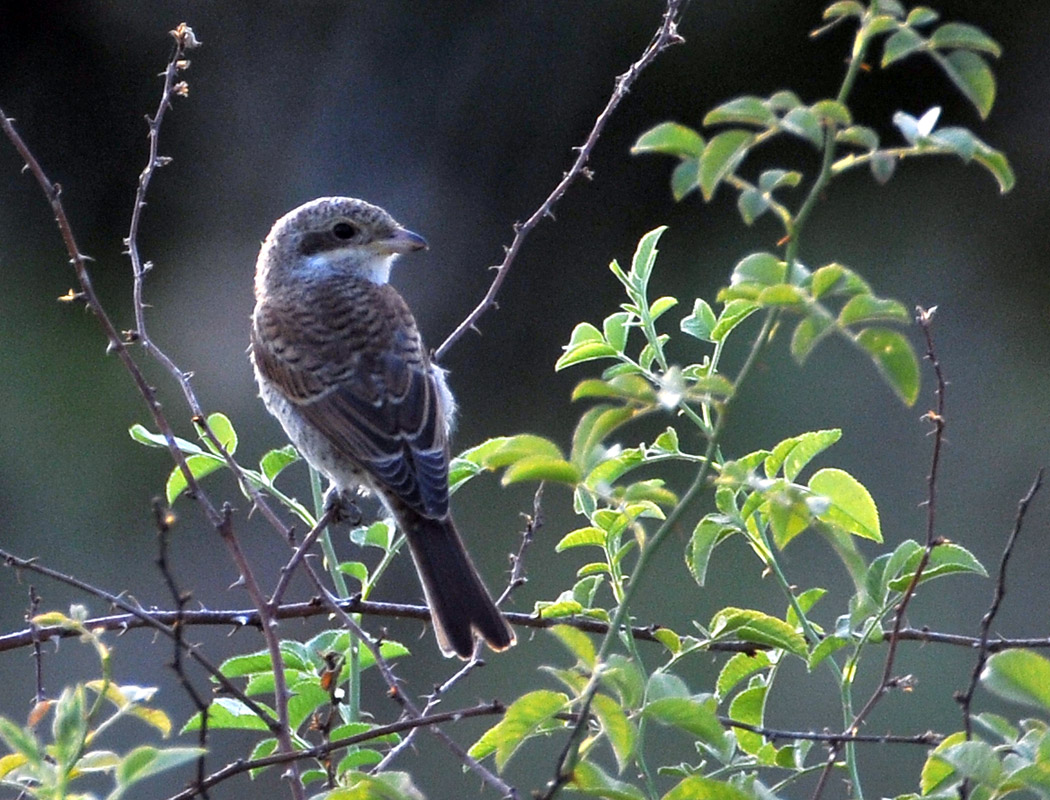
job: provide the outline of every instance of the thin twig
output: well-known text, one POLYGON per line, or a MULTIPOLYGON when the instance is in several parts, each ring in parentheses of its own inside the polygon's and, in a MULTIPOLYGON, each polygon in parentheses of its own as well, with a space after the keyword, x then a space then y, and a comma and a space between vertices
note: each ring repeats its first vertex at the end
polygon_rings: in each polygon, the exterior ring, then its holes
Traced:
MULTIPOLYGON (((893 673, 899 637, 907 609, 935 548, 943 542, 936 535, 937 482, 945 428, 945 404, 946 382, 933 343, 931 327, 936 307, 926 309, 919 307, 916 311, 916 319, 926 343, 925 358, 931 363, 936 379, 935 393, 936 408, 926 413, 923 417, 932 424, 934 440, 930 471, 927 477, 926 518, 926 538, 924 550, 909 583, 895 609, 884 668, 878 686, 863 707, 855 716, 846 730, 846 734, 855 734, 879 702, 891 689, 908 683, 906 678, 894 678, 893 673)), ((828 757, 812 796, 812 800, 819 800, 842 746, 842 742, 831 744, 828 757)))
MULTIPOLYGON (((176 606, 176 619, 171 627, 174 634, 172 661, 170 665, 177 677, 183 689, 190 698, 200 717, 200 725, 198 731, 198 746, 203 750, 197 762, 196 785, 201 786, 206 776, 206 756, 209 727, 208 702, 195 688, 184 668, 183 655, 188 648, 184 639, 185 627, 183 620, 186 606, 190 599, 191 594, 179 590, 168 556, 169 535, 173 518, 170 512, 158 498, 153 503, 154 517, 158 535, 158 553, 157 564, 176 606)), ((206 789, 202 789, 201 796, 207 800, 208 796, 206 789)))
POLYGON ((778 740, 805 740, 841 744, 853 742, 858 743, 893 744, 910 744, 932 746, 939 744, 945 737, 941 734, 930 731, 910 736, 888 734, 880 735, 865 735, 854 733, 839 733, 784 730, 759 726, 735 720, 729 717, 718 716, 718 720, 726 727, 738 728, 761 735, 774 742, 778 740))
MULTIPOLYGON (((399 704, 410 719, 419 719, 422 715, 417 707, 402 689, 389 664, 382 654, 378 643, 373 640, 341 606, 340 599, 330 592, 311 565, 309 561, 303 561, 304 570, 316 588, 321 594, 326 604, 359 641, 369 650, 383 679, 387 683, 389 696, 399 704)), ((516 789, 504 781, 474 758, 459 744, 436 726, 428 726, 428 730, 442 741, 465 766, 476 774, 487 784, 500 792, 502 797, 518 800, 519 795, 516 789)))
POLYGON ((317 539, 331 522, 335 512, 334 507, 325 511, 321 517, 299 545, 295 547, 293 554, 288 563, 280 570, 280 576, 271 596, 268 606, 270 612, 274 613, 278 611, 282 599, 296 568, 317 539))
MULTIPOLYGON (((524 556, 536 533, 544 523, 542 508, 542 500, 544 485, 541 481, 534 495, 532 515, 522 514, 526 521, 517 553, 511 555, 512 569, 506 586, 496 602, 496 606, 501 606, 510 596, 514 590, 525 583, 524 566, 524 556)), ((481 657, 484 644, 480 640, 476 642, 472 658, 429 694, 421 713, 425 716, 431 712, 454 686, 468 677, 476 668, 485 664, 481 657)), ((412 746, 418 728, 411 730, 405 738, 388 752, 372 771, 381 772, 389 768, 390 764, 403 752, 412 746)))
POLYGON ((607 123, 640 74, 665 50, 684 41, 676 28, 686 0, 667 0, 661 24, 639 59, 632 64, 625 73, 617 77, 612 94, 596 120, 583 145, 577 148, 577 155, 571 167, 554 189, 526 221, 515 225, 513 238, 501 263, 495 268, 496 274, 487 292, 477 306, 455 329, 435 351, 435 360, 439 361, 467 330, 473 328, 484 313, 495 305, 495 299, 527 236, 546 217, 553 217, 553 208, 571 185, 581 176, 589 178, 593 176, 586 165, 595 146, 607 123))
POLYGON ((41 647, 42 635, 39 628, 34 621, 39 611, 40 599, 35 587, 30 584, 29 591, 30 604, 27 619, 32 640, 34 668, 35 674, 35 703, 39 704, 46 700, 46 695, 43 683, 43 656, 41 647))
MULTIPOLYGON (((955 698, 961 706, 966 740, 971 740, 973 736, 971 706, 980 676, 990 652, 989 641, 991 625, 1006 594, 1006 571, 1029 506, 1042 485, 1044 470, 1039 469, 1034 480, 1025 496, 1019 501, 1013 527, 1009 536, 1001 557, 991 603, 981 622, 977 656, 967 689, 962 693, 956 693, 955 698)), ((966 800, 970 793, 969 778, 960 785, 960 800, 966 800)))
POLYGON ((406 719, 387 725, 374 727, 364 732, 291 753, 281 753, 253 760, 239 760, 208 776, 203 782, 201 787, 191 787, 168 798, 168 800, 189 800, 199 794, 200 789, 214 786, 234 776, 248 771, 310 758, 322 757, 336 750, 356 745, 389 735, 467 718, 502 714, 505 710, 501 704, 493 702, 412 719, 406 719))
MULTIPOLYGON (((158 615, 124 599, 71 576, 45 566, 32 559, 22 559, 5 550, 0 548, 0 561, 3 565, 45 576, 58 582, 100 599, 112 606, 124 610, 128 614, 104 619, 123 620, 124 624, 114 624, 111 629, 137 627, 148 627, 175 641, 176 635, 172 627, 178 617, 178 612, 170 611, 158 615), (165 616, 170 622, 162 622, 157 616, 165 616)), ((219 683, 224 691, 241 701, 266 724, 271 733, 276 733, 277 723, 272 714, 249 697, 235 684, 225 677, 221 670, 202 654, 196 645, 185 644, 186 653, 219 683)), ((59 638, 81 635, 66 628, 39 627, 38 632, 41 639, 59 638)), ((21 646, 32 643, 31 632, 24 632, 18 637, 27 639, 21 646)), ((85 626, 92 627, 91 620, 86 620, 85 626)), ((10 636, 4 636, 0 640, 9 640, 10 636)))

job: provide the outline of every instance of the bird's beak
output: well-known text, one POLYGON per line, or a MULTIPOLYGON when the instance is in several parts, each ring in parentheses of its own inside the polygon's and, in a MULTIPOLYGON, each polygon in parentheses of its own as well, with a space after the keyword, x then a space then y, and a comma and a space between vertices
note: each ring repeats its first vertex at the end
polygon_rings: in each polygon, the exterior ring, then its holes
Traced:
POLYGON ((376 242, 377 249, 386 254, 403 254, 424 249, 428 246, 426 240, 417 234, 402 228, 397 228, 392 235, 376 242))

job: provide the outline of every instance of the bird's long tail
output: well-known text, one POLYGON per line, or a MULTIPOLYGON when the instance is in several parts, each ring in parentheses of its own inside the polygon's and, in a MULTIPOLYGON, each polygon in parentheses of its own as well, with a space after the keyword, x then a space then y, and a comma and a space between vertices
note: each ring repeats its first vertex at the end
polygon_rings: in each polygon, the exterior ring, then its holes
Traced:
POLYGON ((446 655, 454 654, 464 659, 470 658, 474 648, 474 632, 480 635, 493 650, 500 651, 514 644, 516 637, 491 598, 471 560, 450 517, 439 519, 428 518, 409 510, 402 510, 400 522, 408 541, 430 610, 439 646, 446 655))

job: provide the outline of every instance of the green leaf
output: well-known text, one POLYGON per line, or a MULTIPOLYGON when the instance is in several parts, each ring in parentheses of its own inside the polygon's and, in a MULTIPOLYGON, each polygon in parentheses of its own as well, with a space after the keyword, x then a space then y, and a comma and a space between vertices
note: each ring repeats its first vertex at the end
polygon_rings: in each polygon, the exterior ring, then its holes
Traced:
MULTIPOLYGON (((239 700, 232 698, 219 697, 212 700, 207 710, 208 718, 208 728, 214 729, 268 731, 267 725, 261 718, 239 700)), ((182 732, 200 729, 199 714, 191 718, 183 728, 182 732)))
POLYGON ((646 800, 646 795, 638 788, 628 783, 619 781, 609 776, 598 766, 587 760, 581 760, 575 765, 569 786, 575 791, 584 795, 601 798, 605 800, 646 800))
MULTIPOLYGON (((129 434, 133 440, 143 445, 167 449, 168 445, 165 437, 161 434, 151 432, 141 424, 135 423, 129 429, 129 434)), ((173 437, 177 448, 185 454, 199 454, 205 452, 198 445, 178 437, 173 437)))
POLYGON ((994 103, 996 92, 996 81, 990 68, 982 57, 969 50, 957 50, 945 56, 935 54, 938 62, 952 81, 975 107, 982 119, 986 119, 994 103))
POLYGON ((999 151, 982 144, 978 146, 974 156, 975 160, 987 169, 999 183, 1000 192, 1005 193, 1011 190, 1015 184, 1015 175, 1005 155, 999 151))
POLYGON ((526 457, 535 457, 560 458, 561 452, 557 445, 550 440, 540 436, 528 434, 521 434, 510 437, 502 438, 499 447, 485 452, 482 462, 487 468, 493 469, 511 465, 526 457))
POLYGON ((932 9, 922 6, 917 6, 908 13, 905 24, 911 27, 923 26, 936 21, 940 15, 932 9))
POLYGON ((1017 649, 1004 651, 990 656, 981 674, 982 684, 991 692, 1007 700, 1038 708, 1045 714, 1050 713, 1050 660, 1029 651, 1017 649))
POLYGON ((857 146, 869 151, 877 149, 879 145, 879 137, 876 131, 869 127, 856 125, 838 131, 836 134, 836 142, 857 146))
POLYGON ((719 183, 735 170, 743 160, 754 140, 754 134, 744 130, 735 129, 720 133, 711 139, 705 147, 699 163, 699 183, 705 201, 710 201, 719 183))
POLYGON ((560 371, 570 366, 584 362, 603 358, 614 357, 618 354, 615 348, 603 342, 586 342, 579 345, 567 347, 565 353, 556 361, 555 370, 560 371))
MULTIPOLYGON (((207 417, 207 424, 217 440, 230 456, 234 455, 238 444, 238 437, 229 418, 221 412, 214 412, 207 417)), ((210 439, 203 435, 203 427, 197 426, 202 436, 208 449, 218 455, 220 454, 210 439)))
POLYGON ((607 537, 606 532, 596 527, 590 526, 577 529, 565 535, 555 546, 555 552, 562 552, 569 549, 584 546, 595 546, 604 548, 607 537))
POLYGON ((765 252, 759 252, 748 255, 735 265, 731 279, 731 285, 735 286, 752 283, 762 286, 770 286, 781 284, 785 279, 787 268, 786 263, 773 254, 765 252))
POLYGON ((721 515, 709 514, 702 519, 697 525, 686 548, 686 563, 692 575, 700 587, 705 586, 706 574, 711 555, 717 544, 736 531, 733 527, 727 524, 727 518, 721 515))
POLYGON ((637 739, 638 732, 630 721, 617 701, 605 694, 595 694, 592 700, 591 709, 600 722, 602 730, 608 739, 616 758, 618 769, 622 772, 629 762, 633 754, 637 739))
POLYGON ((657 394, 651 383, 639 374, 635 373, 616 376, 608 380, 590 379, 583 381, 577 385, 572 394, 572 400, 592 398, 613 398, 640 403, 644 405, 651 405, 657 401, 657 394))
POLYGON ((826 658, 838 650, 846 646, 851 642, 847 639, 836 635, 829 635, 819 641, 810 654, 807 660, 807 667, 811 671, 826 658))
POLYGON ((805 466, 815 457, 840 439, 842 433, 840 428, 806 432, 777 444, 765 461, 764 466, 767 477, 772 478, 783 468, 784 477, 792 482, 805 466))
POLYGON ((388 553, 392 546, 396 533, 396 527, 387 520, 379 520, 367 526, 360 526, 350 531, 349 536, 350 540, 360 547, 376 547, 388 553))
POLYGON ((740 682, 756 672, 769 668, 772 664, 767 654, 763 651, 756 651, 753 655, 746 653, 737 653, 729 659, 720 671, 716 684, 716 696, 720 701, 725 699, 740 682))
POLYGON ((781 121, 782 127, 790 133, 806 140, 813 144, 818 149, 824 146, 824 130, 820 120, 814 112, 807 108, 795 108, 788 112, 781 121))
POLYGON ((782 283, 762 289, 754 300, 763 307, 783 307, 794 308, 804 304, 808 295, 799 287, 789 284, 782 283))
POLYGON ((700 163, 698 158, 687 158, 680 162, 672 172, 671 183, 672 195, 676 202, 680 202, 686 196, 699 187, 699 167, 700 163))
POLYGON ((929 755, 922 769, 920 783, 923 796, 928 796, 940 789, 947 788, 952 781, 954 770, 949 764, 938 757, 939 753, 965 740, 965 732, 959 731, 948 736, 929 755))
POLYGON ((956 774, 955 777, 967 779, 980 785, 997 786, 1002 778, 1003 766, 992 747, 984 741, 964 741, 946 748, 938 748, 934 756, 951 766, 956 774))
POLYGON ((885 68, 902 59, 925 48, 926 40, 919 33, 908 27, 903 27, 887 38, 884 44, 883 55, 881 66, 885 68))
MULTIPOLYGON (((753 800, 757 795, 745 792, 735 786, 715 780, 694 775, 690 775, 685 778, 662 797, 661 800, 753 800)), ((837 3, 834 5, 852 5, 849 3, 837 3)))
POLYGON ((572 461, 585 469, 592 469, 604 455, 604 451, 600 446, 602 441, 618 428, 639 414, 640 410, 627 406, 597 405, 582 415, 573 436, 572 451, 572 461))
POLYGON ((844 327, 874 321, 893 321, 905 324, 910 323, 910 315, 904 306, 895 300, 878 298, 871 295, 860 294, 853 297, 847 302, 840 312, 837 322, 844 327))
POLYGON ((776 116, 761 98, 753 96, 743 96, 726 102, 709 111, 702 122, 706 126, 721 124, 748 124, 763 128, 772 127, 776 122, 776 116))
POLYGON ((299 460, 299 456, 294 447, 290 444, 283 447, 268 451, 261 459, 259 463, 261 472, 268 482, 272 484, 280 472, 289 465, 299 460))
POLYGON ((565 709, 570 701, 565 694, 548 690, 537 690, 524 695, 510 705, 501 721, 487 732, 469 751, 473 757, 479 758, 486 754, 477 752, 483 741, 494 750, 497 769, 501 771, 509 760, 525 740, 554 724, 561 725, 554 719, 555 715, 565 709))
POLYGON ((762 172, 759 177, 758 186, 759 190, 764 193, 771 192, 782 187, 794 187, 798 186, 803 177, 802 173, 795 171, 791 171, 780 169, 770 169, 762 172))
POLYGON ((524 457, 506 469, 501 481, 503 486, 525 481, 551 481, 573 485, 579 482, 581 475, 577 466, 563 459, 541 455, 524 457))
POLYGON ((852 534, 878 542, 882 541, 878 511, 875 504, 866 488, 849 473, 835 468, 825 468, 815 473, 807 484, 814 493, 827 498, 830 504, 827 509, 816 516, 823 521, 840 528, 852 534))
POLYGON ((603 323, 603 332, 605 340, 618 351, 622 353, 626 345, 629 329, 628 323, 634 315, 628 312, 618 312, 606 317, 603 323))
POLYGON ((760 307, 749 300, 735 299, 726 303, 711 333, 711 340, 717 343, 724 341, 731 331, 760 307))
POLYGON ((876 151, 871 154, 869 165, 873 176, 879 184, 886 184, 892 177, 894 173, 897 161, 895 156, 884 151, 876 151))
POLYGON ((340 775, 340 787, 320 795, 315 795, 313 800, 424 800, 424 795, 414 784, 410 775, 402 772, 385 772, 373 774, 353 771, 340 775))
MULTIPOLYGON (((758 683, 738 693, 729 706, 729 715, 733 720, 757 726, 762 726, 764 719, 764 710, 769 687, 763 683, 758 683)), ((757 755, 766 743, 762 735, 740 728, 734 728, 739 748, 750 755, 757 755)))
POLYGON ((852 116, 847 106, 837 100, 826 99, 815 102, 811 107, 812 112, 821 120, 827 123, 831 123, 844 126, 848 126, 852 124, 852 116))
POLYGON ((790 352, 797 363, 803 364, 817 344, 829 333, 833 330, 833 320, 823 316, 809 316, 802 319, 796 327, 790 345, 790 352))
MULTIPOLYGON (((961 573, 976 574, 987 578, 987 572, 981 563, 965 547, 948 542, 937 545, 931 552, 930 557, 920 579, 920 584, 947 575, 961 573)), ((910 583, 925 548, 917 547, 915 552, 901 566, 899 572, 890 572, 893 562, 887 567, 888 587, 896 591, 903 591, 910 583)))
POLYGON ((985 52, 997 58, 1001 55, 1001 48, 999 44, 977 27, 965 23, 949 22, 938 27, 930 38, 930 42, 933 47, 940 49, 959 49, 985 52))
POLYGON ((656 320, 664 313, 678 304, 677 298, 667 296, 659 298, 652 303, 649 309, 649 315, 652 320, 656 320))
POLYGON ((712 637, 723 638, 733 635, 743 640, 782 649, 805 658, 807 647, 805 640, 800 633, 783 621, 756 610, 727 607, 717 612, 713 617, 709 626, 712 637))
POLYGON ((758 218, 768 210, 770 206, 769 200, 759 191, 753 188, 747 188, 738 195, 737 205, 738 210, 745 224, 750 225, 758 218))
POLYGON ((771 95, 768 101, 770 107, 777 111, 786 112, 803 105, 797 94, 789 90, 780 90, 771 95))
MULTIPOLYGON (((202 453, 198 455, 190 455, 185 458, 186 464, 194 478, 199 480, 221 468, 225 463, 221 457, 202 453)), ((184 474, 179 466, 175 466, 169 475, 166 485, 166 499, 169 506, 174 504, 175 500, 189 487, 184 474)))
POLYGON ((579 661, 586 668, 593 669, 596 663, 596 651, 590 636, 579 630, 567 625, 556 625, 548 629, 579 661))
POLYGON ((667 226, 660 226, 643 235, 639 241, 632 259, 630 276, 634 287, 639 290, 644 290, 647 285, 658 253, 657 246, 659 240, 663 233, 667 230, 667 226))
POLYGON ((647 702, 643 711, 644 716, 666 725, 678 728, 696 737, 703 743, 717 752, 722 752, 725 748, 725 731, 714 712, 712 700, 705 701, 694 697, 665 697, 647 702))
POLYGON ((856 0, 840 0, 831 4, 823 11, 823 19, 838 19, 844 17, 851 16, 862 17, 865 12, 864 6, 856 0))
POLYGON ((858 333, 854 341, 870 354, 879 370, 901 400, 911 407, 917 399, 920 385, 919 363, 916 356, 908 340, 898 332, 883 328, 868 328, 858 333))
POLYGON ((716 322, 716 318, 710 305, 702 299, 695 299, 692 313, 681 321, 680 327, 683 332, 702 341, 713 342, 711 334, 716 322))
POLYGON ((134 749, 124 756, 114 775, 115 780, 119 786, 124 787, 166 770, 178 767, 197 759, 207 751, 203 748, 189 747, 173 747, 161 749, 149 746, 142 746, 134 749))
POLYGON ((641 135, 632 147, 630 152, 634 155, 652 153, 672 155, 684 158, 689 157, 698 158, 704 149, 704 139, 698 132, 693 129, 675 122, 664 122, 652 128, 641 135))

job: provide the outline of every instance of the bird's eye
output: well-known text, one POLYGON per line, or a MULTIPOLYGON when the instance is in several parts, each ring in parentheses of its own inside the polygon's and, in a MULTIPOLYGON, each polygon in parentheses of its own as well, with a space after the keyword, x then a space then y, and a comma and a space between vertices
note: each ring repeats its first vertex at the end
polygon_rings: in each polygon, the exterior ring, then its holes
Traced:
POLYGON ((338 239, 345 240, 349 240, 357 233, 357 229, 351 224, 344 222, 339 222, 332 226, 332 232, 338 239))

